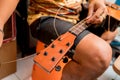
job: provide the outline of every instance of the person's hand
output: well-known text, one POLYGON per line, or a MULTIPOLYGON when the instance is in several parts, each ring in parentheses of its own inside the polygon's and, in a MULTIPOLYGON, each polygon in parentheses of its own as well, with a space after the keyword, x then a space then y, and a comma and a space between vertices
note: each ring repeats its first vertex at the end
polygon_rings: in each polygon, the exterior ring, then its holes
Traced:
POLYGON ((85 19, 87 19, 87 23, 98 24, 102 22, 106 17, 107 13, 107 8, 105 4, 105 0, 89 0, 88 14, 87 18, 85 19))

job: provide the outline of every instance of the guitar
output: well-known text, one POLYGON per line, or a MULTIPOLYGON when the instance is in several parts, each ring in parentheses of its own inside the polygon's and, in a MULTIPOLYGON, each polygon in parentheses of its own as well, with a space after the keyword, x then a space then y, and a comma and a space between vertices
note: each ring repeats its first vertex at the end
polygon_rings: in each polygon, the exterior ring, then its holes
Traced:
MULTIPOLYGON (((79 34, 84 30, 90 26, 89 24, 86 24, 86 20, 85 19, 81 21, 71 28, 64 34, 60 36, 55 40, 48 46, 46 48, 42 47, 41 47, 41 45, 44 46, 44 44, 39 41, 38 40, 37 50, 38 54, 34 57, 34 61, 35 63, 33 67, 32 78, 32 80, 60 80, 62 73, 63 68, 66 64, 67 62, 71 60, 71 59, 66 56, 67 53, 73 45, 77 35, 79 34), (66 59, 66 61, 64 64, 64 60, 66 59), (39 49, 40 47, 42 48, 40 49, 39 49)), ((116 21, 120 21, 120 15, 115 16, 117 15, 115 14, 120 14, 120 11, 113 8, 109 6, 107 6, 109 11, 108 15, 113 18, 115 18, 116 21), (112 10, 114 11, 111 11, 112 10)))
POLYGON ((40 51, 38 55, 34 58, 34 61, 41 66, 41 68, 50 73, 55 67, 58 63, 68 51, 73 45, 74 43, 74 41, 77 35, 79 34, 89 26, 86 25, 86 21, 84 20, 83 20, 77 24, 71 28, 70 27, 69 31, 64 34, 60 36, 54 41, 46 48, 45 49, 40 51))

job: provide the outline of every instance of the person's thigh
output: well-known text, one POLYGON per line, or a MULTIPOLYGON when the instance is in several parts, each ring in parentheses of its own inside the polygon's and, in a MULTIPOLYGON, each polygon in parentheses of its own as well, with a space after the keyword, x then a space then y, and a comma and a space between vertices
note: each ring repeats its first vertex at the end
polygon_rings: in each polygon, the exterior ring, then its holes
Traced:
MULTIPOLYGON (((49 44, 55 39, 62 34, 63 34, 69 30, 70 28, 74 26, 74 24, 66 21, 61 20, 56 18, 50 17, 44 17, 40 19, 39 19, 33 23, 30 27, 31 27, 32 34, 35 34, 35 37, 39 40, 45 43, 45 44, 49 44), (35 29, 33 28, 36 27, 35 29)), ((90 33, 88 30, 83 31, 78 37, 77 35, 77 38, 75 40, 75 45, 74 43, 75 47, 79 41, 86 35, 90 33)))
POLYGON ((50 44, 52 41, 53 40, 55 39, 62 34, 68 31, 68 29, 72 27, 74 24, 73 24, 69 22, 58 19, 56 19, 52 17, 43 17, 37 20, 30 26, 31 28, 32 33, 33 35, 36 31, 36 34, 32 36, 34 36, 39 40, 45 43, 46 44, 50 44), (33 28, 36 27, 35 29, 33 28))

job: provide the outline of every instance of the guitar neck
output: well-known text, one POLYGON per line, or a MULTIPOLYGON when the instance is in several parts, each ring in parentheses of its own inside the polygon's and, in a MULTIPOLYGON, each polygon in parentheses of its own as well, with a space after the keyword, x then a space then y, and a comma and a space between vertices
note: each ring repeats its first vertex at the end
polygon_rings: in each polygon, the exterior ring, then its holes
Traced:
POLYGON ((86 24, 86 20, 83 20, 81 21, 75 25, 73 27, 69 29, 69 32, 77 36, 84 30, 90 26, 86 24))

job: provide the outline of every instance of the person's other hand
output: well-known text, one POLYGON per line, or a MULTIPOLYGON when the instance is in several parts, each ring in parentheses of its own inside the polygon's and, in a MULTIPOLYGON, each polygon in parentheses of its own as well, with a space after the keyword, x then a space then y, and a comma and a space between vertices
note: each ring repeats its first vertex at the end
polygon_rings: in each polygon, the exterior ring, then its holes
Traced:
POLYGON ((107 13, 107 8, 105 4, 105 0, 89 0, 88 14, 87 18, 85 19, 87 19, 87 23, 98 24, 102 22, 106 17, 107 13))

